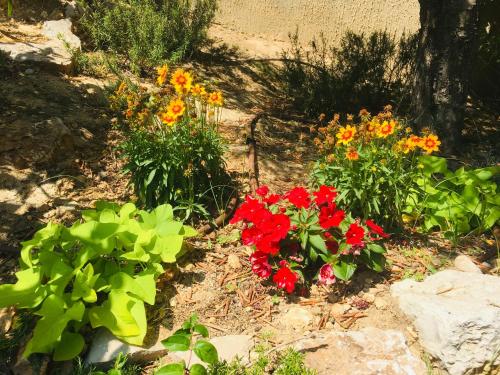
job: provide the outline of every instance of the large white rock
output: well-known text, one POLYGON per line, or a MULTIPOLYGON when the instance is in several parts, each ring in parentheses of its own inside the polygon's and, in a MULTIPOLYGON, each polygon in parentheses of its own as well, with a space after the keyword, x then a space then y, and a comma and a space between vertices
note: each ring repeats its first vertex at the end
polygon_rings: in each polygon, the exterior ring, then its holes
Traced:
MULTIPOLYGON (((451 270, 445 270, 432 275, 420 283, 412 280, 406 280, 393 284, 391 288, 391 294, 398 302, 399 306, 406 315, 412 319, 419 334, 420 341, 424 349, 430 354, 441 361, 451 375, 461 375, 472 369, 480 368, 493 359, 500 346, 500 278, 495 276, 451 270)), ((500 364, 499 357, 495 364, 500 364)))
POLYGON ((320 331, 307 338, 299 340, 293 347, 303 353, 306 366, 316 370, 319 375, 422 375, 427 373, 423 361, 413 355, 406 343, 404 336, 400 331, 392 330, 382 330, 371 326, 358 331, 341 332, 337 331, 320 331))
POLYGON ((42 34, 48 38, 54 40, 59 40, 67 42, 71 48, 81 49, 81 42, 79 38, 72 32, 72 23, 70 19, 59 19, 61 20, 47 21, 44 22, 42 28, 42 34))

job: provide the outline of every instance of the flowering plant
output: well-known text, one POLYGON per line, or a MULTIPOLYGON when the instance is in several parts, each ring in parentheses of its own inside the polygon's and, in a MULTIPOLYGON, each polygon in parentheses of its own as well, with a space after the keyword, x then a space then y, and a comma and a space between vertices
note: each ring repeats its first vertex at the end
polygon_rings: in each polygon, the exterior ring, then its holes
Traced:
POLYGON ((335 202, 338 194, 335 188, 323 185, 312 194, 303 187, 296 187, 283 195, 271 194, 265 185, 257 189, 257 197, 247 196, 236 212, 230 223, 243 222, 244 228, 241 234, 243 244, 254 246, 255 251, 250 257, 253 272, 263 278, 270 278, 278 287, 290 293, 294 291, 297 283, 307 284, 313 279, 317 279, 318 283, 328 285, 335 283, 336 279, 347 280, 351 278, 360 262, 380 273, 385 265, 384 248, 375 242, 388 237, 382 228, 370 220, 353 219, 337 206, 335 202))
POLYGON ((344 206, 348 204, 353 213, 362 217, 373 217, 386 225, 397 225, 402 223, 402 214, 409 196, 417 187, 414 182, 419 174, 418 165, 418 157, 421 152, 428 155, 439 150, 440 142, 437 136, 426 130, 421 136, 413 134, 409 127, 405 127, 403 122, 392 115, 391 106, 386 106, 382 112, 374 117, 364 109, 359 114, 359 122, 355 123, 354 116, 347 116, 348 123, 342 127, 339 115, 335 115, 332 121, 318 129, 319 134, 315 141, 321 155, 314 167, 311 178, 314 185, 329 184, 336 186, 342 191, 338 198, 339 205, 344 206))
POLYGON ((150 207, 167 202, 180 206, 187 205, 193 207, 206 202, 209 196, 207 192, 215 186, 225 185, 228 180, 223 157, 225 147, 218 131, 223 98, 221 92, 216 90, 210 91, 202 84, 196 83, 191 72, 179 68, 170 74, 167 65, 158 68, 155 88, 151 90, 135 86, 130 83, 121 82, 110 98, 112 108, 120 112, 126 139, 121 148, 127 161, 125 171, 131 174, 133 186, 140 202, 150 207))

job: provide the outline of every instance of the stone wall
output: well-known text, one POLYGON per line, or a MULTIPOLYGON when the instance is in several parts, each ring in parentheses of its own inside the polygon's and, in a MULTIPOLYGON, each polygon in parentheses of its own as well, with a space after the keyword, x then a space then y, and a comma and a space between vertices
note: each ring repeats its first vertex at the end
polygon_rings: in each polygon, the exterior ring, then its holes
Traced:
POLYGON ((301 42, 309 41, 322 30, 327 38, 335 44, 348 29, 355 32, 369 32, 379 30, 386 30, 397 35, 407 32, 416 32, 419 27, 419 5, 418 0, 219 0, 219 9, 216 22, 233 30, 277 40, 288 40, 288 32, 294 32, 298 25, 301 42))

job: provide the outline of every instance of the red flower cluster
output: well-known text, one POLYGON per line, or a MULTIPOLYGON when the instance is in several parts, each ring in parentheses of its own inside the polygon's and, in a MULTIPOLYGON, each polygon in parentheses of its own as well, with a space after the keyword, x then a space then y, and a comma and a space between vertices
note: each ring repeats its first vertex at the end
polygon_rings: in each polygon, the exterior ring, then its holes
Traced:
POLYGON ((338 260, 349 261, 366 249, 366 243, 388 237, 383 229, 370 220, 366 220, 366 227, 362 226, 358 220, 350 224, 347 228, 344 222, 347 213, 337 207, 335 200, 338 194, 334 187, 322 186, 311 195, 303 186, 294 188, 282 196, 270 193, 268 186, 261 186, 256 191, 257 198, 247 196, 236 212, 230 223, 243 222, 244 226, 241 235, 243 245, 255 245, 255 251, 250 257, 252 271, 262 278, 271 278, 278 287, 291 294, 295 289, 296 284, 306 271, 312 268, 317 273, 318 283, 331 286, 336 280, 334 266, 338 260), (312 250, 324 252, 321 257, 309 255, 312 250), (315 242, 307 242, 312 235, 315 242), (293 270, 303 269, 300 273, 293 270))

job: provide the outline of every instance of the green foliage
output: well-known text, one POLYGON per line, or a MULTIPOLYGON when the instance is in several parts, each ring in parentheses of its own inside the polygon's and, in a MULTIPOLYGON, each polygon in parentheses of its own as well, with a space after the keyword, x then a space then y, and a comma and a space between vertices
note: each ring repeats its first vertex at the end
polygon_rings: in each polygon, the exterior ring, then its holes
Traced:
POLYGON ((178 207, 183 206, 191 213, 203 214, 203 207, 197 207, 194 203, 202 202, 207 203, 211 197, 208 193, 212 187, 227 184, 229 179, 225 171, 225 162, 223 158, 225 147, 222 139, 215 128, 207 127, 197 121, 191 121, 186 120, 177 126, 175 132, 170 132, 168 136, 146 133, 140 130, 131 132, 121 148, 127 161, 124 171, 131 174, 131 181, 141 204, 150 207, 166 202, 175 203, 178 207))
POLYGON ((500 196, 497 192, 497 185, 494 180, 500 174, 500 166, 467 170, 463 167, 453 172, 448 169, 446 159, 434 156, 423 156, 419 158, 421 172, 419 178, 415 180, 418 188, 422 193, 416 191, 408 198, 406 212, 413 218, 422 222, 422 227, 426 232, 438 227, 449 238, 455 238, 460 235, 466 234, 472 231, 480 233, 493 227, 500 220, 500 196))
POLYGON ((80 332, 89 323, 92 328, 105 327, 121 340, 136 345, 141 345, 147 329, 147 323, 144 303, 154 305, 156 290, 156 279, 163 271, 162 262, 173 263, 183 250, 183 238, 196 235, 194 229, 174 220, 172 207, 168 205, 159 206, 152 212, 138 210, 131 202, 121 206, 100 201, 95 209, 82 212, 83 222, 75 222, 71 227, 50 223, 36 233, 32 239, 23 243, 20 262, 21 270, 16 273, 17 283, 0 285, 0 307, 11 306, 30 310, 39 317, 31 339, 27 345, 23 356, 27 357, 32 353, 53 353, 56 361, 68 360, 78 355, 84 347, 84 338, 80 332))
POLYGON ((178 60, 191 55, 199 49, 207 40, 207 30, 214 18, 216 7, 216 0, 115 0, 110 2, 92 1, 86 1, 85 13, 80 22, 83 29, 87 34, 93 46, 103 50, 114 52, 126 57, 130 62, 133 69, 156 66, 167 60, 178 60))
POLYGON ((310 116, 316 116, 322 113, 332 115, 334 111, 352 112, 364 105, 370 110, 375 110, 388 103, 396 103, 398 107, 409 104, 409 90, 413 68, 413 62, 416 49, 416 36, 404 36, 399 40, 385 32, 374 32, 369 35, 348 32, 342 37, 339 47, 330 46, 323 35, 311 42, 308 48, 301 47, 297 32, 290 36, 292 47, 283 52, 284 63, 275 78, 286 96, 292 99, 294 107, 310 116))
POLYGON ((73 375, 138 375, 142 373, 142 370, 140 366, 132 364, 127 364, 127 357, 120 352, 112 368, 106 372, 97 370, 92 366, 85 366, 79 357, 77 360, 73 370, 73 375))
MULTIPOLYGON (((183 323, 182 327, 171 336, 161 342, 171 352, 187 351, 192 350, 202 362, 212 365, 218 363, 218 354, 216 348, 209 342, 205 340, 209 335, 208 329, 203 325, 198 323, 198 318, 194 313, 190 318, 183 323), (202 337, 193 342, 194 335, 198 335, 202 337)), ((207 375, 207 370, 203 365, 197 364, 191 365, 182 361, 183 362, 170 364, 162 367, 155 372, 156 375, 183 375, 187 373, 194 375, 207 375)))

